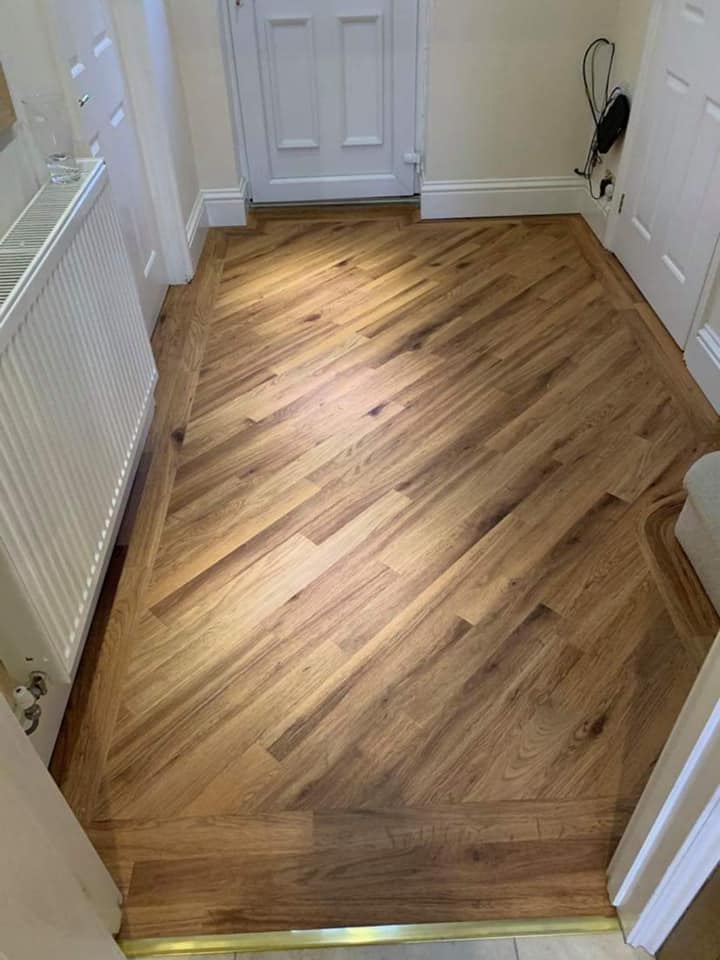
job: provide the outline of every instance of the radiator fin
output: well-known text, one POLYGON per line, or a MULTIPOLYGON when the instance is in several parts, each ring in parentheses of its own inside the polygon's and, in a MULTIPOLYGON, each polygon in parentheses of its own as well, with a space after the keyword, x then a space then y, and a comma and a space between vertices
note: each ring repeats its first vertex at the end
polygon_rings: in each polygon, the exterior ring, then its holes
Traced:
POLYGON ((18 645, 18 660, 48 671, 59 683, 70 681, 86 632, 110 543, 152 398, 156 372, 128 259, 109 191, 104 180, 81 217, 70 217, 79 187, 46 188, 0 243, 0 296, 12 297, 16 316, 0 341, 0 545, 37 626, 36 636, 0 637, 3 657, 8 641, 18 645), (38 260, 49 252, 56 254, 45 271, 37 271, 38 260))

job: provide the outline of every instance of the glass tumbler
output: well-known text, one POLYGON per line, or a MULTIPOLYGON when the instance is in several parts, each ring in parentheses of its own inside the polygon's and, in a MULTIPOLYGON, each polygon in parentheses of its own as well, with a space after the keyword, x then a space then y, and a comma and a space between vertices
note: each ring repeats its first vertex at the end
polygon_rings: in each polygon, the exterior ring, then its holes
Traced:
POLYGON ((55 183, 73 183, 81 178, 81 169, 74 155, 72 129, 64 98, 58 94, 34 94, 23 99, 29 125, 36 143, 43 156, 48 169, 51 181, 55 183))

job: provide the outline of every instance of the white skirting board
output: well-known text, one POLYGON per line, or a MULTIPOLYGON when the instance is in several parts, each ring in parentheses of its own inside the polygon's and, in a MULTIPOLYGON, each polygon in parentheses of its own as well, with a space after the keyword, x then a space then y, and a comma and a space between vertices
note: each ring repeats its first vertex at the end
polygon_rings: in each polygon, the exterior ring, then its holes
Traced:
POLYGON ((208 227, 217 227, 244 226, 247 222, 247 184, 244 180, 237 188, 225 189, 206 189, 202 191, 208 227))
POLYGON ((686 348, 685 361, 691 374, 715 410, 720 414, 720 335, 711 327, 705 324, 697 332, 692 334, 686 348))
POLYGON ((581 213, 586 208, 586 187, 577 176, 567 177, 513 179, 496 179, 457 181, 424 181, 421 193, 421 213, 423 219, 440 219, 515 216, 546 214, 581 213))
POLYGON ((203 246, 207 227, 218 227, 243 226, 247 223, 248 191, 245 179, 236 187, 217 189, 201 189, 197 196, 186 225, 187 241, 195 268, 203 246))
POLYGON ((186 227, 187 244, 190 254, 193 276, 197 268, 207 234, 207 221, 202 190, 195 199, 186 227))

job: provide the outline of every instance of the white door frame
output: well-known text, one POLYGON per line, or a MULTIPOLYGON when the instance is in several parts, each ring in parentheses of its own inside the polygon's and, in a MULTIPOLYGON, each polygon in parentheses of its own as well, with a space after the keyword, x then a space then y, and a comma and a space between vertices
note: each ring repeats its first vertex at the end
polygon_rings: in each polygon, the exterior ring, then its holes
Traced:
MULTIPOLYGON (((227 89, 228 89, 238 183, 244 187, 248 198, 253 198, 241 95, 236 66, 236 54, 233 37, 232 11, 235 7, 236 0, 216 0, 227 89)), ((416 170, 415 193, 419 195, 422 184, 427 108, 429 57, 432 15, 434 0, 418 0, 418 16, 416 98, 415 149, 421 158, 420 168, 416 170)))
POLYGON ((608 872, 608 885, 611 901, 617 908, 628 942, 655 955, 720 861, 720 654, 720 635, 711 649, 611 862, 608 872))

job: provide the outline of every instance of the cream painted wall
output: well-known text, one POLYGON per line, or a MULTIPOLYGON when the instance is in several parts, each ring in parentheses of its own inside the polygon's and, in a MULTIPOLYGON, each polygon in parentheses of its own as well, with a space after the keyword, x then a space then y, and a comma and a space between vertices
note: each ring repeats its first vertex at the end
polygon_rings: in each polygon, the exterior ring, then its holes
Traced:
POLYGON ((619 0, 545 0, 541 3, 528 0, 434 0, 431 33, 426 155, 427 180, 460 180, 572 176, 573 167, 582 164, 591 129, 578 68, 584 49, 593 38, 613 32, 619 0))
POLYGON ((234 187, 238 184, 239 178, 235 155, 230 104, 223 59, 217 0, 168 0, 168 8, 177 61, 184 89, 200 187, 205 189, 234 187))
POLYGON ((51 51, 44 18, 41 13, 39 0, 0 0, 0 61, 3 65, 15 106, 18 120, 11 130, 0 136, 0 236, 4 233, 32 197, 46 177, 45 168, 24 122, 24 112, 21 99, 29 94, 54 91, 60 92, 60 82, 51 51))
POLYGON ((631 92, 635 90, 643 52, 648 23, 653 0, 620 0, 612 37, 617 45, 614 73, 614 83, 628 86, 631 92))
MULTIPOLYGON (((620 0, 614 26, 609 36, 617 45, 612 77, 612 86, 622 85, 628 94, 632 103, 636 90, 650 14, 654 0, 620 0)), ((594 193, 598 195, 600 179, 608 172, 617 177, 624 144, 622 139, 604 158, 596 170, 594 181, 594 193)))

